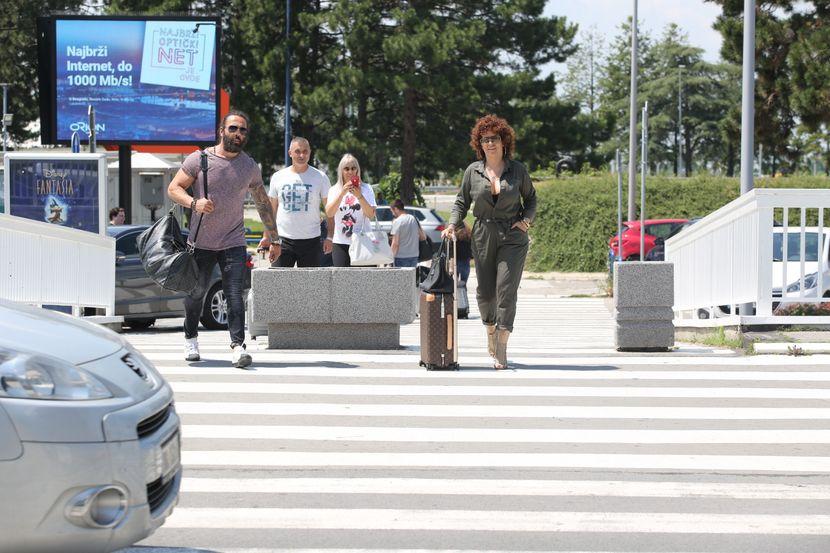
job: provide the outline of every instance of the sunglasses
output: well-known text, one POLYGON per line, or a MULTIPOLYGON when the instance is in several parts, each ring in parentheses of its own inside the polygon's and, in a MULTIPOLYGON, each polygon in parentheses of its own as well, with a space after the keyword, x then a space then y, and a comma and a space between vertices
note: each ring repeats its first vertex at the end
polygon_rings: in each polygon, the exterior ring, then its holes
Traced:
POLYGON ((238 132, 244 135, 248 134, 248 128, 235 125, 231 125, 226 127, 227 131, 231 133, 236 133, 238 132))
POLYGON ((495 136, 482 137, 480 140, 481 144, 495 144, 499 142, 501 142, 501 137, 497 135, 495 136))

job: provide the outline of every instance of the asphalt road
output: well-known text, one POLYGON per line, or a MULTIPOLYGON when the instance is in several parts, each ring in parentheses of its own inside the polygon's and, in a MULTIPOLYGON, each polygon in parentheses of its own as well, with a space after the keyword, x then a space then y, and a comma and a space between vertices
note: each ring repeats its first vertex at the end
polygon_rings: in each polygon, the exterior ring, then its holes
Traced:
POLYGON ((183 424, 183 462, 186 468, 180 504, 163 528, 129 552, 209 552, 449 550, 479 551, 827 553, 830 542, 830 357, 743 357, 724 351, 686 345, 674 353, 647 355, 613 353, 613 323, 601 299, 563 299, 543 294, 523 294, 510 356, 517 369, 497 372, 489 369, 479 320, 461 321, 461 372, 428 373, 418 367, 417 323, 402 329, 403 350, 392 352, 318 351, 254 351, 253 371, 230 369, 226 332, 201 333, 203 362, 188 364, 182 360, 180 330, 172 322, 155 331, 127 335, 172 383, 183 424))

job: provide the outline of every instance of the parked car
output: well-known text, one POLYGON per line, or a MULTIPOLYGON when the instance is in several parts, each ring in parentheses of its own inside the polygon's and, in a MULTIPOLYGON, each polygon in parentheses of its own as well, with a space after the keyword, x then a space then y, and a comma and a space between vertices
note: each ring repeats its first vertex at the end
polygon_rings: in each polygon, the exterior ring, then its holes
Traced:
MULTIPOLYGON (((125 324, 135 329, 149 328, 158 318, 184 317, 184 293, 163 289, 148 276, 141 263, 136 242, 137 237, 149 227, 146 225, 107 226, 107 234, 116 239, 115 280, 115 314, 124 317, 125 324)), ((212 273, 203 305, 200 321, 208 329, 227 329, 227 305, 221 281, 221 273, 217 263, 212 273)), ((251 270, 254 264, 252 256, 248 254, 244 285, 246 290, 250 288, 251 270)), ((188 230, 182 230, 186 236, 188 230)))
POLYGON ((645 257, 645 261, 665 261, 665 240, 678 234, 682 231, 700 220, 700 217, 696 217, 676 227, 668 238, 657 237, 654 242, 654 246, 645 257))
POLYGON ((174 407, 172 390, 152 364, 117 333, 68 315, 0 299, 0 486, 3 498, 0 504, 0 551, 17 553, 70 552, 109 552, 124 548, 150 535, 165 522, 178 500, 182 471, 180 459, 180 422, 174 407))
MULTIPOLYGON (((445 229, 447 224, 445 220, 433 209, 422 207, 406 206, 405 211, 409 214, 413 215, 418 221, 426 234, 432 242, 434 251, 436 252, 442 241, 441 232, 445 229)), ((391 230, 394 218, 390 206, 383 205, 376 208, 376 216, 379 223, 379 227, 388 234, 391 230)))
POLYGON ((773 297, 782 297, 782 288, 784 297, 791 298, 807 298, 830 297, 830 237, 830 229, 824 228, 822 234, 822 250, 820 256, 818 249, 819 227, 805 227, 804 282, 804 290, 801 289, 801 236, 800 227, 789 227, 787 235, 787 258, 785 262, 783 249, 784 241, 783 227, 776 226, 773 230, 773 270, 772 274, 773 292, 773 297), (821 289, 819 289, 819 271, 823 272, 822 277, 821 289), (786 265, 786 283, 784 279, 784 265, 786 265))
MULTIPOLYGON (((654 246, 657 238, 665 240, 681 230, 682 226, 687 223, 688 219, 654 219, 645 221, 644 250, 644 255, 648 254, 654 246)), ((622 260, 627 261, 635 261, 640 259, 640 239, 641 225, 640 221, 628 221, 623 223, 622 236, 622 260)), ((617 254, 618 238, 616 234, 609 241, 609 247, 610 251, 609 258, 616 258, 617 254)))

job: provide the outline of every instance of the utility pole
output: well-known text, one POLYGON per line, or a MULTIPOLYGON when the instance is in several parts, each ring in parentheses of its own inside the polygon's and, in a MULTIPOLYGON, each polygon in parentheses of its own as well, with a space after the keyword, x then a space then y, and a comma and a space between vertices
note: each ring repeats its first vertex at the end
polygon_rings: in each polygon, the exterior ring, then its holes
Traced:
POLYGON ((685 67, 686 66, 682 64, 678 66, 678 129, 677 133, 678 137, 677 154, 678 161, 677 162, 677 173, 679 177, 683 171, 683 159, 682 152, 683 146, 682 123, 682 72, 685 67))
POLYGON ((10 121, 7 122, 7 92, 9 83, 0 83, 3 89, 2 120, 2 133, 3 153, 5 154, 7 150, 7 137, 8 139, 7 127, 10 121))
POLYGON ((285 96, 284 129, 284 164, 287 168, 289 164, 289 149, 291 138, 291 117, 290 113, 291 105, 291 68, 290 31, 291 7, 291 0, 286 0, 286 16, 285 33, 286 37, 285 42, 285 96))
POLYGON ((628 220, 632 221, 635 220, 635 190, 637 170, 636 164, 637 154, 637 98, 638 88, 637 84, 638 68, 638 33, 637 29, 638 7, 638 0, 633 0, 633 13, 631 29, 631 59, 630 92, 629 153, 628 206, 628 220))
POLYGON ((754 101, 755 79, 754 73, 755 69, 755 0, 744 0, 743 70, 742 115, 741 162, 741 194, 747 193, 754 188, 753 168, 754 162, 754 101))

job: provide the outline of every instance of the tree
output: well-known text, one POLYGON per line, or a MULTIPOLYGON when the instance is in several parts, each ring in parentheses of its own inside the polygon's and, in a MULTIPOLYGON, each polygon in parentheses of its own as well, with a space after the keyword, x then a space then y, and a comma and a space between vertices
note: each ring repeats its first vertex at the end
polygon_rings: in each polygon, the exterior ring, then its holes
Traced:
POLYGON ((36 22, 38 16, 44 16, 57 11, 78 11, 83 4, 83 0, 18 0, 8 5, 0 15, 0 82, 8 83, 8 112, 14 114, 13 124, 8 129, 12 142, 20 142, 34 138, 38 133, 29 130, 30 125, 39 119, 38 60, 36 22))

